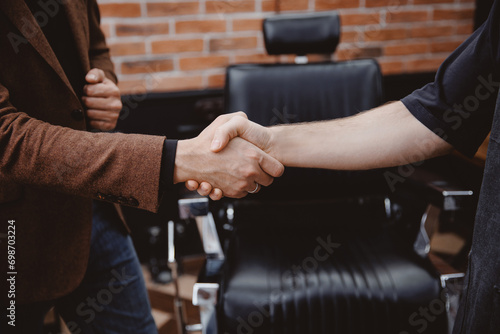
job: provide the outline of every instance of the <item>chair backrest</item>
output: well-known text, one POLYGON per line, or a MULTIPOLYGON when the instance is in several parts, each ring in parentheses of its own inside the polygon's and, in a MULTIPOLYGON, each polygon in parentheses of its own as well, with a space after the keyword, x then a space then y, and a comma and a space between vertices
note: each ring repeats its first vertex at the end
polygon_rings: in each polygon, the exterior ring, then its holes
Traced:
MULTIPOLYGON (((378 106, 382 101, 381 73, 376 61, 369 59, 352 61, 297 64, 247 64, 230 66, 227 70, 225 100, 225 112, 245 111, 250 120, 266 126, 271 125, 332 119, 354 115, 359 112, 378 106)), ((333 12, 319 14, 281 15, 265 20, 263 24, 266 48, 270 54, 281 54, 332 53, 336 48, 340 32, 338 13, 333 12)), ((365 191, 373 184, 378 189, 381 185, 380 178, 373 172, 345 172, 288 168, 284 176, 275 181, 272 192, 282 189, 287 194, 289 189, 312 189, 316 192, 329 185, 334 185, 341 195, 345 195, 345 191, 358 193, 361 188, 365 191)))

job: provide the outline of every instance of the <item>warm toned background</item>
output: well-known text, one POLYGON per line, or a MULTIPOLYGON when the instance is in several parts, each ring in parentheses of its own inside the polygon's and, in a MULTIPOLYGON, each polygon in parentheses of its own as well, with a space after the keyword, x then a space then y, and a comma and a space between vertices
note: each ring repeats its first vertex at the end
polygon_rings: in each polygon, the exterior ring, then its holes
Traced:
MULTIPOLYGON (((374 57, 378 59, 385 74, 409 73, 435 70, 447 55, 459 45, 472 31, 475 4, 473 0, 233 0, 221 1, 201 0, 197 1, 161 0, 99 0, 102 16, 102 26, 108 38, 123 93, 140 93, 146 91, 175 91, 223 87, 225 68, 228 64, 246 62, 273 62, 277 59, 265 55, 261 30, 262 18, 274 15, 278 12, 309 12, 339 9, 342 17, 342 30, 341 43, 334 58, 338 60, 367 57, 374 57)), ((282 57, 281 61, 289 61, 291 57, 282 57)))

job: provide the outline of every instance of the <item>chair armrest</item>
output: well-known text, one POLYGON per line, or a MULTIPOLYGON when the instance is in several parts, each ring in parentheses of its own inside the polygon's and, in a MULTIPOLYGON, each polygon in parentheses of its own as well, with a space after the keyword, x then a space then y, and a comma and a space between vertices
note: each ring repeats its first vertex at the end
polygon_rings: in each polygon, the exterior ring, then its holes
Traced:
POLYGON ((467 208, 473 197, 473 191, 459 187, 444 179, 435 173, 421 169, 415 169, 414 173, 408 178, 408 182, 405 182, 405 187, 416 193, 428 203, 426 210, 421 219, 419 232, 414 243, 414 249, 421 257, 426 257, 430 250, 430 239, 437 228, 439 218, 442 211, 459 211, 467 208))
POLYGON ((414 173, 408 178, 408 185, 430 203, 444 211, 456 211, 466 208, 472 198, 473 191, 456 185, 434 173, 423 169, 416 169, 414 173))
POLYGON ((218 235, 214 219, 212 214, 209 210, 209 203, 208 198, 199 198, 183 199, 179 200, 179 214, 181 219, 195 219, 202 242, 204 250, 207 256, 206 264, 199 276, 198 281, 193 288, 193 294, 192 303, 199 307, 201 324, 188 329, 188 331, 195 330, 201 330, 202 334, 206 334, 217 333, 216 314, 216 307, 219 291, 219 280, 221 269, 225 259, 218 235))
POLYGON ((223 260, 224 256, 221 244, 217 232, 214 219, 212 214, 209 210, 209 203, 208 198, 202 197, 204 198, 199 198, 183 199, 179 200, 179 214, 181 219, 185 219, 194 218, 196 222, 203 246, 205 252, 208 258, 213 258, 223 260))

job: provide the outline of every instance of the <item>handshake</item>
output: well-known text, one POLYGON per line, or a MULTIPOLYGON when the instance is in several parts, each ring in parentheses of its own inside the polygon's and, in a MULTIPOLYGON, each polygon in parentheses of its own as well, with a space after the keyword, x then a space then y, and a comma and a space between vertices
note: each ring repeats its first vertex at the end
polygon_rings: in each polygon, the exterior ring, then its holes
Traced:
POLYGON ((174 183, 185 182, 188 190, 197 190, 200 195, 205 196, 209 195, 211 199, 218 200, 225 196, 235 198, 241 198, 250 193, 255 193, 259 191, 261 186, 270 186, 275 178, 281 176, 285 170, 282 163, 276 159, 271 147, 272 133, 270 129, 249 121, 245 113, 238 112, 220 116, 197 137, 195 138, 178 142, 174 171, 174 183))

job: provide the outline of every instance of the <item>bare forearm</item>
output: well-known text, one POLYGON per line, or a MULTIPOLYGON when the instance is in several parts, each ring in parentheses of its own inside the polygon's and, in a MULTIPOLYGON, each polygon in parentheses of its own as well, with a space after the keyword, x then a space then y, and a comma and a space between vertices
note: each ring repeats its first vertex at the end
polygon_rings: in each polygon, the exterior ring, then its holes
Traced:
POLYGON ((336 120, 304 124, 277 126, 271 128, 271 138, 269 148, 270 154, 274 156, 286 166, 321 168, 348 170, 368 169, 401 165, 448 153, 452 150, 452 146, 432 132, 417 120, 406 108, 401 102, 395 102, 352 117, 336 120))

